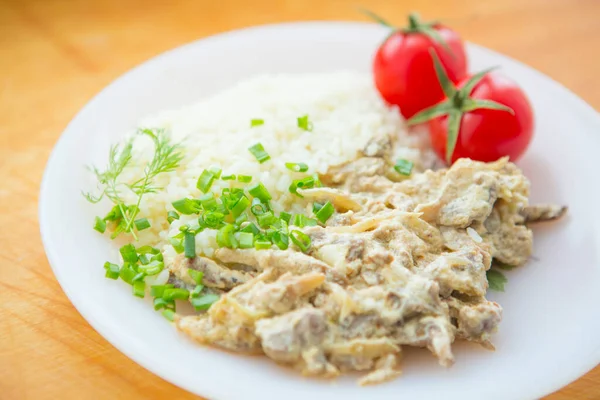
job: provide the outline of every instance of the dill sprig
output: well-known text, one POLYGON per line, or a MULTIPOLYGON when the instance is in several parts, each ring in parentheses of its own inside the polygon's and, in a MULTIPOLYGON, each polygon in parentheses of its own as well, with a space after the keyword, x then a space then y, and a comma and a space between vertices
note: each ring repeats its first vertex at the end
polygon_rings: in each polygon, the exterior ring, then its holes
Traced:
POLYGON ((84 193, 85 198, 92 203, 96 203, 106 196, 118 209, 120 215, 115 220, 113 211, 104 220, 114 220, 117 224, 111 237, 114 238, 122 232, 129 233, 137 240, 134 221, 139 212, 142 199, 144 195, 157 192, 161 188, 156 185, 155 180, 158 175, 176 170, 184 156, 180 144, 171 142, 169 135, 163 130, 142 129, 138 133, 149 137, 154 145, 154 154, 152 159, 144 168, 144 176, 132 183, 121 182, 119 178, 125 168, 131 164, 132 159, 133 139, 128 140, 123 146, 115 145, 110 148, 108 165, 105 171, 101 171, 97 168, 92 166, 91 168, 103 190, 96 197, 90 193, 84 193), (122 188, 129 188, 137 197, 135 205, 126 205, 121 193, 122 188))

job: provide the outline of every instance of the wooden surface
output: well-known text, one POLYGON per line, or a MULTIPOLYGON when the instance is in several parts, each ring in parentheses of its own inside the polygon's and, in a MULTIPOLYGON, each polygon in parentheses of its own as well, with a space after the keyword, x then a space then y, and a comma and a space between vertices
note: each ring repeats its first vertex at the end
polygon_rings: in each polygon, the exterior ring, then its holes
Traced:
MULTIPOLYGON (((341 0, 184 0, 180 1, 74 0, 0 0, 0 364, 0 399, 191 399, 196 397, 151 374, 122 355, 91 328, 68 301, 54 277, 46 259, 38 231, 37 200, 41 176, 50 151, 67 123, 90 98, 119 75, 143 61, 170 48, 216 33, 257 24, 310 19, 363 19, 354 9, 361 3, 341 0)), ((494 1, 468 0, 374 1, 361 2, 399 24, 410 9, 417 9, 427 18, 440 18, 458 30, 465 38, 516 58, 547 74, 570 89, 600 110, 600 57, 600 0, 508 0, 494 1)), ((600 366, 585 376, 548 398, 554 400, 579 399, 600 399, 600 366)))

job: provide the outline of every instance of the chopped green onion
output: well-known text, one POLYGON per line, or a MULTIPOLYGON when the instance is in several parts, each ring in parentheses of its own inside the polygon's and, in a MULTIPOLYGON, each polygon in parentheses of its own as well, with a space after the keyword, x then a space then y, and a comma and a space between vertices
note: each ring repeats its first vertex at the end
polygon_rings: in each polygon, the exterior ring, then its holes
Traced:
POLYGON ((302 232, 298 230, 293 230, 290 235, 291 240, 295 244, 300 248, 302 252, 306 253, 309 248, 310 248, 311 244, 311 240, 309 236, 302 232))
POLYGON ((95 218, 95 223, 93 228, 100 233, 104 233, 106 230, 106 222, 99 217, 97 215, 95 218))
POLYGON ((177 254, 180 254, 184 252, 183 240, 172 237, 168 239, 170 243, 173 247, 177 254))
POLYGON ((131 285, 137 273, 136 272, 129 263, 125 263, 119 272, 119 275, 122 280, 131 285))
POLYGON ((189 292, 187 289, 179 288, 165 288, 163 292, 162 298, 166 300, 177 300, 175 299, 185 300, 189 298, 189 292))
POLYGON ((315 214, 323 207, 323 204, 316 202, 313 203, 313 207, 312 209, 315 214))
POLYGON ((200 218, 205 225, 210 228, 215 229, 219 228, 220 226, 223 222, 225 216, 221 212, 212 211, 204 214, 200 218))
POLYGON ((107 261, 104 265, 104 269, 106 270, 105 277, 110 279, 117 280, 119 277, 120 273, 120 269, 119 265, 108 262, 107 261))
POLYGON ((248 148, 248 149, 254 156, 261 164, 269 160, 270 158, 269 154, 266 152, 262 144, 258 143, 254 145, 248 148))
POLYGON ((255 240, 254 247, 255 245, 255 249, 259 250, 266 249, 270 249, 272 245, 272 242, 267 240, 261 239, 259 240, 255 240))
POLYGON ((295 214, 294 217, 293 224, 291 224, 301 228, 308 226, 315 226, 318 224, 316 220, 305 216, 306 215, 300 214, 295 214))
POLYGON ((180 216, 176 211, 175 211, 172 210, 167 213, 167 220, 170 225, 174 220, 179 220, 180 216))
POLYGON ((119 205, 115 205, 107 214, 103 219, 105 221, 111 221, 115 222, 120 220, 122 219, 122 215, 121 208, 119 205))
POLYGON ((239 226, 244 222, 248 221, 248 216, 246 212, 242 212, 235 220, 235 224, 239 226))
POLYGON ((133 286, 133 294, 138 297, 143 298, 145 297, 145 282, 142 280, 138 281, 135 281, 132 286, 133 286))
POLYGON ((136 220, 135 219, 134 223, 138 231, 144 230, 151 227, 150 223, 147 218, 141 218, 136 220))
POLYGON ((203 171, 198 179, 196 187, 204 193, 207 193, 210 189, 212 185, 215 178, 215 175, 209 170, 205 169, 203 171))
POLYGON ((137 251, 138 254, 151 254, 155 255, 160 254, 160 250, 151 246, 147 245, 146 245, 138 248, 137 251))
MULTIPOLYGON (((302 179, 294 180, 293 179, 292 183, 289 188, 289 191, 294 194, 302 198, 304 197, 296 191, 299 189, 306 188, 313 188, 315 185, 315 178, 314 176, 310 176, 302 179)), ((319 182, 317 176, 317 182, 319 182)))
POLYGON ((163 285, 155 285, 151 286, 150 293, 153 297, 162 297, 165 289, 174 287, 174 285, 170 284, 167 284, 163 285))
POLYGON ((147 254, 139 254, 138 258, 140 263, 145 266, 146 265, 150 263, 150 259, 149 259, 147 254))
POLYGON ((204 289, 204 285, 200 284, 198 284, 192 291, 190 294, 190 297, 193 298, 198 297, 203 289, 204 289))
POLYGON ((251 119, 251 121, 250 126, 253 127, 259 126, 264 124, 264 120, 262 119, 251 119))
POLYGON ((332 204, 328 201, 322 206, 322 207, 315 215, 318 220, 322 223, 325 224, 328 219, 332 216, 335 211, 335 210, 332 204))
POLYGON ((236 175, 234 174, 230 174, 232 175, 224 175, 220 178, 225 181, 231 180, 235 180, 236 179, 236 175))
POLYGON ((274 224, 278 219, 274 216, 272 212, 269 211, 264 213, 257 216, 257 221, 260 227, 265 228, 270 226, 274 224))
POLYGON ((226 247, 235 249, 238 248, 238 242, 234 235, 234 231, 235 227, 232 225, 226 225, 219 229, 216 236, 217 244, 221 247, 226 247))
POLYGON ((400 175, 410 176, 412 170, 414 165, 414 163, 405 159, 398 159, 395 165, 394 164, 394 168, 400 175))
POLYGON ((311 123, 309 120, 308 114, 297 118, 297 123, 298 127, 306 131, 312 131, 313 127, 312 121, 311 123))
POLYGON ((206 310, 210 308, 212 304, 219 300, 219 296, 214 294, 208 294, 201 297, 191 299, 190 302, 196 311, 206 310))
POLYGON ((164 263, 160 261, 154 260, 147 264, 148 265, 143 265, 139 267, 139 270, 145 274, 146 275, 150 276, 155 275, 161 272, 164 268, 164 263))
POLYGON ((242 214, 250 204, 251 202, 246 196, 242 196, 235 204, 231 209, 231 212, 234 218, 236 218, 242 214))
POLYGON ((179 200, 172 202, 172 206, 178 211, 182 214, 186 215, 197 214, 201 209, 201 203, 197 200, 186 198, 184 198, 179 200))
POLYGON ((287 162, 289 163, 285 163, 286 168, 292 171, 297 172, 306 172, 308 169, 308 165, 304 163, 297 163, 287 162))
POLYGON ((154 308, 156 311, 160 309, 167 308, 172 302, 173 301, 168 301, 162 298, 158 297, 156 298, 155 298, 153 302, 154 308))
POLYGON ((318 174, 313 174, 312 177, 314 182, 313 187, 322 187, 323 185, 320 179, 318 174))
POLYGON ((272 242, 280 249, 282 250, 286 250, 289 246, 289 238, 287 234, 283 232, 279 231, 274 231, 271 237, 272 242))
POLYGON ((193 258, 196 256, 195 243, 195 236, 193 233, 189 232, 185 232, 184 237, 183 246, 184 244, 184 253, 185 257, 189 258, 193 258))
POLYGON ((238 175, 237 180, 240 182, 244 183, 248 183, 252 181, 253 177, 249 175, 238 175))
POLYGON ((209 170, 213 175, 215 179, 219 179, 221 177, 222 171, 223 170, 218 167, 211 167, 209 170))
POLYGON ((146 275, 144 272, 139 272, 133 277, 132 282, 140 281, 144 280, 144 279, 146 275))
POLYGON ((235 235, 239 243, 239 248, 245 249, 254 247, 254 235, 253 233, 245 232, 237 232, 235 235))
POLYGON ((188 273, 197 285, 199 285, 202 283, 203 277, 203 272, 201 271, 195 270, 191 268, 189 268, 188 271, 188 273))
POLYGON ((169 309, 166 309, 162 311, 162 315, 168 320, 172 322, 174 321, 175 317, 175 313, 174 311, 169 309))
POLYGON ((138 258, 137 253, 135 248, 132 244, 128 244, 123 246, 122 246, 119 251, 124 261, 132 264, 136 264, 138 260, 138 258))
POLYGON ((264 202, 267 202, 272 199, 272 197, 266 188, 263 184, 259 182, 253 185, 248 188, 248 192, 254 197, 259 199, 264 202))
POLYGON ((288 213, 284 212, 282 212, 279 214, 279 218, 284 221, 289 225, 289 224, 291 220, 292 215, 288 213))
POLYGON ((208 211, 216 209, 216 208, 218 204, 216 199, 215 198, 213 193, 207 193, 199 198, 198 200, 202 206, 203 209, 208 211))
POLYGON ((255 224, 251 222, 246 226, 239 231, 241 232, 252 233, 253 235, 257 235, 260 231, 260 230, 255 224))
POLYGON ((251 211, 253 215, 257 216, 262 214, 268 211, 268 207, 264 204, 262 202, 259 198, 254 198, 252 201, 251 211))

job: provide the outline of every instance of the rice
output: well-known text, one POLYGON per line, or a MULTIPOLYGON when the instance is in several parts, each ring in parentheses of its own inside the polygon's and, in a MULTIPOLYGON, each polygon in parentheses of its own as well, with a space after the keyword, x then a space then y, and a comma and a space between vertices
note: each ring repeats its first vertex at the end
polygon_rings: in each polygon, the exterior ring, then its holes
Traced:
MULTIPOLYGON (((175 254, 171 246, 166 246, 169 237, 178 233, 181 225, 196 221, 196 216, 183 216, 168 226, 165 213, 173 209, 171 202, 186 197, 198 198, 202 194, 196 187, 197 180, 204 169, 215 166, 221 168, 224 174, 243 174, 253 176, 253 182, 261 181, 272 195, 271 205, 275 212, 306 212, 307 203, 290 193, 288 189, 293 180, 315 173, 324 173, 332 166, 346 163, 359 157, 360 151, 372 137, 382 135, 395 135, 408 146, 399 150, 404 158, 419 158, 420 152, 414 148, 414 140, 407 135, 404 122, 398 110, 385 104, 373 86, 370 75, 347 72, 322 74, 261 76, 241 83, 221 93, 190 106, 143 119, 138 126, 149 128, 163 128, 169 131, 174 140, 183 142, 186 155, 178 171, 159 177, 157 184, 164 189, 145 197, 141 205, 140 216, 148 218, 152 227, 139 233, 141 244, 149 244, 163 249, 167 256, 175 254), (260 164, 247 149, 260 142, 271 157, 270 161, 260 164), (292 172, 285 167, 285 162, 302 162, 308 164, 309 170, 305 173, 292 172), (298 127, 298 117, 308 116, 313 130, 307 131, 298 127), (264 119, 264 125, 251 127, 251 119, 264 119)), ((127 170, 123 178, 129 182, 142 175, 143 162, 152 157, 152 145, 140 140, 134 158, 140 164, 127 170)), ((196 250, 210 257, 217 246, 215 230, 205 230, 196 236, 196 250)), ((229 181, 215 180, 211 191, 219 194, 224 187, 242 187, 242 184, 229 181)))

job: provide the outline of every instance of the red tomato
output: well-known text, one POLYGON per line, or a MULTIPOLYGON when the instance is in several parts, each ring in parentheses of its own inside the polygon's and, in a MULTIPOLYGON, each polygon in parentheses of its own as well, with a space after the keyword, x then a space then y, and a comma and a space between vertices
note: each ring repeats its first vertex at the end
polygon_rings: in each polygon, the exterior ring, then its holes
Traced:
POLYGON ((452 51, 453 55, 441 44, 431 39, 428 35, 418 32, 410 32, 411 28, 396 31, 380 46, 374 58, 373 69, 376 87, 382 96, 388 103, 399 106, 402 114, 405 118, 409 118, 416 113, 442 100, 444 96, 437 79, 429 49, 433 47, 440 59, 451 81, 455 83, 463 79, 467 75, 466 57, 463 42, 457 33, 450 29, 441 25, 434 25, 430 28, 438 33, 452 51))
MULTIPOLYGON (((529 101, 524 92, 519 88, 515 82, 499 74, 493 72, 487 74, 471 91, 470 97, 474 99, 491 100, 506 106, 514 110, 514 115, 506 111, 485 109, 479 109, 468 112, 463 115, 456 145, 452 158, 452 162, 459 158, 467 157, 475 160, 489 162, 494 161, 504 156, 509 156, 512 162, 517 160, 526 150, 531 140, 534 127, 534 120, 533 111, 529 101)), ((446 149, 448 116, 443 116, 429 121, 430 134, 433 148, 440 157, 445 160, 446 149)), ((465 85, 467 77, 457 85, 459 89, 465 85)))

